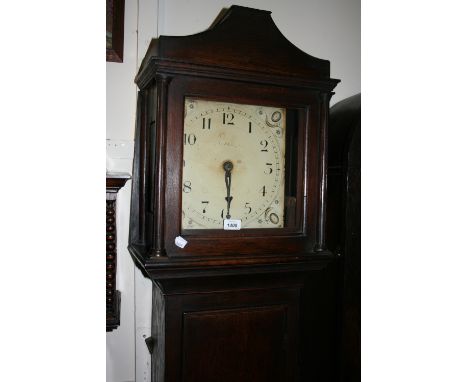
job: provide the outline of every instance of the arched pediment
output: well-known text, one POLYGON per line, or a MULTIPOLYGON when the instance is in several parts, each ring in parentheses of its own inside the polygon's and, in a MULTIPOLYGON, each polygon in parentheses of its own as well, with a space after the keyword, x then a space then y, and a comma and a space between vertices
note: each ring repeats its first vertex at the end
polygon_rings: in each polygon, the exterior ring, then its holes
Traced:
POLYGON ((153 40, 141 68, 147 67, 152 60, 209 67, 218 67, 252 73, 260 73, 266 75, 292 77, 308 81, 313 80, 329 80, 330 70, 330 65, 329 61, 316 58, 299 49, 286 38, 277 27, 271 16, 271 12, 238 6, 232 6, 222 12, 210 28, 203 32, 187 36, 162 36, 153 40))

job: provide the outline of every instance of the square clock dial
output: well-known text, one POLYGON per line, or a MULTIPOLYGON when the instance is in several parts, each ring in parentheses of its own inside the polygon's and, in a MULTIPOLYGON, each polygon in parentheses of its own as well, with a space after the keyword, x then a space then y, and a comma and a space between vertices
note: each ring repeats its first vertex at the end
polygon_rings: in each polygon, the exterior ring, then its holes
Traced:
POLYGON ((194 98, 186 98, 184 124, 182 198, 182 229, 223 229, 225 221, 240 221, 240 229, 261 228, 283 228, 285 220, 285 162, 286 108, 221 102, 194 98))

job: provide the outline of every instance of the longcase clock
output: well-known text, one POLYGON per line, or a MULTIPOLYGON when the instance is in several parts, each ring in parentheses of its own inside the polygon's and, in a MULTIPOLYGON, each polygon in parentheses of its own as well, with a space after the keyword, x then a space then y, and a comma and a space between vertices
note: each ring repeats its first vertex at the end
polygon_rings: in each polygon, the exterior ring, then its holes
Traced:
POLYGON ((326 250, 325 233, 327 131, 329 100, 338 81, 330 78, 330 63, 302 52, 284 37, 274 23, 268 11, 233 6, 221 14, 211 28, 199 34, 179 37, 162 36, 152 41, 136 78, 139 89, 133 174, 129 250, 137 265, 153 282, 152 335, 149 342, 152 355, 152 378, 153 382, 200 381, 269 381, 329 380, 333 354, 331 346, 333 302, 328 302, 334 256, 326 250))

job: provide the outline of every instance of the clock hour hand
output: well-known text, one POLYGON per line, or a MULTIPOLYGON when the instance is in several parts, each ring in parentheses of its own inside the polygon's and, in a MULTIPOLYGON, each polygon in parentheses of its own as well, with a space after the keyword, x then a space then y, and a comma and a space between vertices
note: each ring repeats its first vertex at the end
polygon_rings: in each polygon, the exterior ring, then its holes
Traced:
POLYGON ((225 199, 227 202, 227 209, 226 218, 229 219, 231 218, 230 213, 230 205, 233 198, 230 194, 231 188, 231 172, 233 168, 233 164, 231 161, 227 161, 223 163, 223 168, 225 172, 225 184, 226 182, 227 195, 225 199))

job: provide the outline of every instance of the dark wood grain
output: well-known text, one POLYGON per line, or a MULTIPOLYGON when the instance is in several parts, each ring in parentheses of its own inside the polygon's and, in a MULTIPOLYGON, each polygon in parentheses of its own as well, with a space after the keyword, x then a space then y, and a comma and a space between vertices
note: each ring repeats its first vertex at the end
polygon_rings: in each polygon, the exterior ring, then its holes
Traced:
POLYGON ((304 277, 298 274, 289 274, 282 278, 271 275, 260 277, 225 277, 159 281, 154 288, 153 323, 153 336, 160 339, 155 341, 160 351, 153 351, 152 360, 157 370, 153 369, 153 377, 155 381, 216 381, 221 375, 225 381, 296 381, 299 361, 298 347, 298 331, 301 302, 300 298, 304 277))
POLYGON ((221 380, 228 382, 247 381, 256 382, 266 382, 283 381, 285 377, 283 371, 284 360, 287 354, 284 346, 287 338, 286 328, 287 316, 286 306, 278 305, 266 307, 258 307, 229 310, 221 310, 185 313, 183 320, 183 364, 182 368, 183 380, 189 382, 205 381, 210 382, 217 382, 221 380), (225 370, 231 371, 226 374, 225 370), (217 367, 213 368, 214 363, 217 367))
POLYGON ((327 249, 326 236, 328 112, 333 89, 339 81, 330 78, 330 62, 309 55, 297 48, 283 36, 274 23, 269 12, 236 6, 222 12, 209 30, 192 36, 162 36, 152 41, 135 80, 139 88, 134 158, 129 250, 136 264, 153 282, 152 337, 152 382, 241 381, 331 381, 335 308, 334 291, 335 257, 327 249), (282 228, 227 231, 217 229, 203 230, 181 230, 184 103, 186 97, 255 105, 284 107, 289 117, 286 154, 287 224, 282 228), (183 250, 173 243, 176 236, 187 238, 188 244, 183 250))

